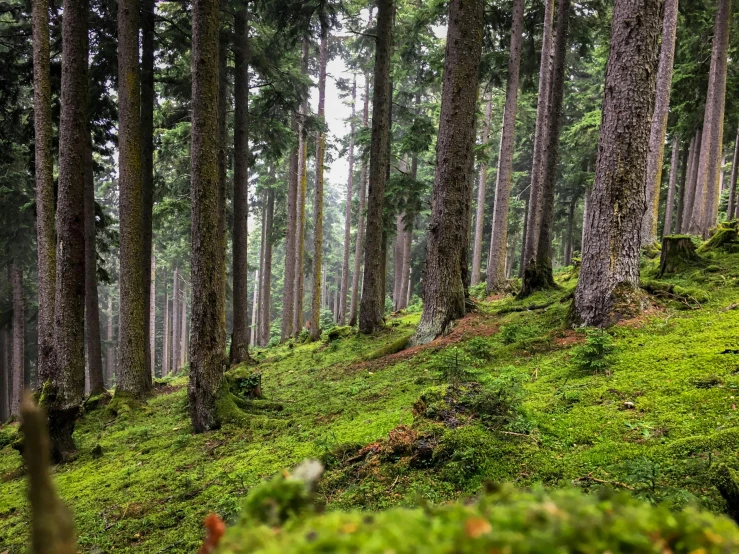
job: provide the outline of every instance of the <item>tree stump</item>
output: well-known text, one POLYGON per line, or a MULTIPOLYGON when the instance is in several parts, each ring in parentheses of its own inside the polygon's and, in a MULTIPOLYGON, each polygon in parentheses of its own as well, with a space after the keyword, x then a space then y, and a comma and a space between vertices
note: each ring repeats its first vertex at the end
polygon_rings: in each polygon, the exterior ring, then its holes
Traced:
POLYGON ((664 236, 662 243, 662 248, 660 260, 660 268, 659 275, 679 273, 689 267, 699 266, 704 264, 704 260, 698 255, 690 237, 686 235, 676 235, 674 236, 664 236))
POLYGON ((721 223, 715 230, 709 239, 700 247, 700 251, 703 252, 716 249, 720 249, 730 253, 736 252, 739 247, 739 233, 737 229, 738 220, 721 223))

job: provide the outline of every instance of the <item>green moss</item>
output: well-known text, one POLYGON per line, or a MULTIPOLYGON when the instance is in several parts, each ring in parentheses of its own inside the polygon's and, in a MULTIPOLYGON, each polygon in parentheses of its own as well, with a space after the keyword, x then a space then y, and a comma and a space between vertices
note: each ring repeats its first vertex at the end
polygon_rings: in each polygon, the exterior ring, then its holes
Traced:
POLYGON ((394 341, 372 352, 363 358, 364 360, 369 361, 378 359, 404 350, 408 346, 411 336, 410 334, 394 341))

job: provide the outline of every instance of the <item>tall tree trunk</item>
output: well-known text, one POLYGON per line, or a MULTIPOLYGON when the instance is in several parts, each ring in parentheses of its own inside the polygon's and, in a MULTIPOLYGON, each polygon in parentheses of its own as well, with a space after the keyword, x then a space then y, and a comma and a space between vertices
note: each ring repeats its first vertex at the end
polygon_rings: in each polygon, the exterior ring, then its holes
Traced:
POLYGON ((551 90, 548 105, 548 120, 541 170, 541 191, 538 222, 537 226, 539 234, 537 241, 535 265, 532 272, 526 271, 524 275, 523 294, 539 288, 554 287, 552 264, 552 249, 554 218, 554 201, 559 149, 559 138, 561 126, 565 73, 565 63, 569 30, 570 0, 557 0, 557 12, 556 35, 553 49, 554 53, 550 86, 551 90))
POLYGON ((20 404, 23 392, 25 360, 24 356, 25 336, 25 314, 23 292, 23 280, 22 269, 12 262, 9 272, 12 291, 12 307, 13 311, 12 324, 13 331, 12 336, 12 380, 11 413, 15 415, 19 414, 20 404))
POLYGON ((716 221, 718 198, 718 184, 722 151, 728 45, 731 16, 731 0, 718 0, 715 21, 713 44, 702 136, 694 203, 688 231, 692 234, 701 235, 705 238, 709 229, 716 221))
POLYGON ((223 378, 225 335, 224 272, 224 240, 220 221, 224 216, 219 197, 218 131, 219 67, 214 62, 219 57, 219 6, 217 0, 193 0, 192 57, 192 92, 191 171, 192 233, 191 280, 193 293, 191 319, 192 330, 189 348, 190 378, 188 389, 189 410, 194 432, 201 432, 220 427, 221 422, 215 406, 223 378))
POLYGON ((113 381, 113 377, 115 372, 115 341, 113 327, 113 295, 109 291, 108 296, 107 325, 107 329, 106 340, 107 344, 106 353, 106 362, 107 384, 111 385, 113 381))
POLYGON ((695 144, 693 154, 693 159, 691 163, 691 168, 688 172, 688 184, 686 187, 685 206, 683 216, 681 232, 685 233, 689 232, 694 205, 696 201, 696 192, 700 153, 702 146, 702 138, 703 134, 701 129, 696 131, 695 144))
POLYGON ((12 382, 9 366, 6 362, 7 356, 7 351, 9 347, 6 335, 7 332, 5 328, 0 328, 0 421, 4 422, 10 417, 10 397, 9 388, 12 382))
POLYGON ((344 238, 344 246, 341 281, 340 301, 338 311, 338 325, 346 325, 347 298, 349 282, 349 266, 351 243, 351 220, 353 187, 354 167, 354 142, 356 106, 356 75, 354 75, 352 86, 350 132, 348 152, 348 168, 347 191, 345 213, 344 238))
POLYGON ((145 332, 145 321, 148 314, 145 310, 145 300, 148 295, 148 288, 144 288, 143 251, 143 207, 142 186, 140 88, 139 43, 139 0, 120 0, 118 6, 118 51, 119 143, 120 237, 120 286, 118 376, 116 391, 142 400, 152 387, 150 373, 147 369, 145 346, 148 339, 145 332))
POLYGON ((156 301, 155 258, 152 251, 151 262, 150 290, 149 303, 149 349, 151 373, 152 379, 155 377, 156 331, 156 301))
POLYGON ((734 153, 732 161, 732 168, 731 179, 729 185, 730 189, 729 196, 729 202, 727 212, 727 220, 731 220, 735 218, 736 202, 736 197, 737 179, 739 163, 739 128, 738 126, 735 142, 734 153))
MULTIPOLYGON (((155 94, 154 84, 155 52, 155 27, 154 10, 155 0, 140 0, 141 8, 141 85, 140 89, 141 169, 142 204, 142 259, 143 291, 153 290, 153 268, 152 223, 154 184, 153 156, 154 150, 154 116, 155 94)), ((150 339, 145 342, 145 359, 147 373, 154 377, 154 324, 150 315, 144 322, 144 334, 150 339)), ((144 295, 144 314, 151 314, 154 310, 154 302, 152 294, 144 295)))
POLYGON ((36 213, 38 268, 38 369, 37 387, 39 391, 52 373, 54 332, 54 293, 56 269, 56 240, 54 214, 53 157, 51 147, 52 127, 50 73, 49 0, 33 0, 32 5, 33 31, 33 40, 35 159, 36 213))
POLYGON ((554 7, 554 0, 545 0, 542 47, 540 62, 537 113, 528 207, 527 216, 523 223, 525 227, 522 254, 522 268, 526 268, 530 264, 536 264, 536 256, 542 216, 542 203, 543 193, 542 188, 544 157, 549 136, 547 131, 549 123, 549 104, 551 95, 552 63, 554 47, 552 42, 554 7))
POLYGON ((164 282, 165 286, 164 320, 163 323, 163 336, 162 355, 161 374, 162 378, 169 373, 169 335, 170 331, 169 308, 169 291, 165 278, 164 282))
MULTIPOLYGON (((357 228, 357 232, 352 280, 351 300, 349 314, 349 325, 354 326, 357 322, 357 310, 359 301, 360 274, 362 267, 362 263, 364 251, 365 214, 366 204, 366 196, 368 169, 366 161, 363 160, 360 175, 359 208, 357 228)), ((369 74, 365 73, 365 86, 363 112, 363 128, 367 128, 369 121, 369 100, 370 86, 369 74)))
POLYGON ((76 450, 71 433, 84 395, 85 366, 84 353, 84 261, 85 257, 84 216, 85 157, 89 136, 87 129, 88 61, 88 27, 89 5, 87 0, 65 0, 63 4, 61 112, 59 130, 59 166, 56 226, 58 247, 57 254, 54 312, 54 361, 52 373, 43 386, 48 394, 43 396, 49 420, 49 430, 53 460, 60 461, 76 450))
MULTIPOLYGON (((293 323, 295 264, 296 236, 296 207, 298 191, 298 152, 294 150, 290 153, 289 162, 288 192, 287 199, 287 211, 285 253, 285 262, 282 317, 281 322, 281 341, 285 341, 292 335, 293 323)), ((297 134, 298 130, 297 118, 293 115, 291 119, 291 130, 297 134)))
POLYGON ((510 52, 505 103, 498 162, 491 241, 486 271, 486 279, 487 289, 492 291, 501 287, 505 281, 505 270, 508 218, 512 172, 514 141, 514 133, 517 104, 523 23, 523 0, 514 0, 513 7, 510 52))
MULTIPOLYGON (((270 187, 267 191, 266 211, 265 222, 264 267, 262 276, 260 300, 261 306, 261 343, 264 347, 270 342, 270 322, 271 317, 270 313, 271 301, 270 297, 271 293, 272 257, 272 235, 275 194, 274 188, 270 187)), ((274 185, 274 168, 271 169, 271 180, 274 185)))
MULTIPOLYGON (((400 302, 399 310, 407 308, 408 302, 408 274, 410 269, 412 250, 413 229, 414 219, 413 214, 406 213, 405 230, 403 236, 403 261, 401 273, 400 302)), ((411 163, 411 177, 414 181, 417 178, 418 158, 413 155, 411 163)))
POLYGON ((654 106, 661 17, 661 2, 644 2, 640 0, 616 0, 613 10, 610 51, 606 69, 605 90, 594 187, 592 191, 586 224, 587 229, 581 270, 574 301, 574 317, 583 325, 604 326, 633 311, 638 311, 640 300, 633 300, 638 295, 641 224, 646 207, 644 188, 650 127, 654 106))
MULTIPOLYGON (((218 297, 223 303, 222 308, 218 308, 224 315, 224 326, 226 310, 226 252, 227 248, 226 217, 226 201, 228 150, 228 126, 227 117, 231 108, 230 104, 228 74, 228 51, 230 44, 230 31, 227 27, 227 5, 226 0, 220 0, 220 25, 218 51, 218 77, 217 138, 218 144, 217 159, 218 181, 218 208, 220 216, 218 220, 218 234, 221 240, 221 251, 219 256, 223 278, 220 282, 222 289, 218 297)), ((182 349, 182 361, 185 357, 185 353, 182 349)), ((224 328, 224 346, 225 344, 225 326, 224 328)), ((185 326, 184 319, 181 327, 185 326)))
POLYGON ((85 316, 87 347, 87 358, 89 393, 94 396, 106 391, 103 373, 98 290, 97 275, 97 262, 95 212, 95 200, 92 149, 92 142, 88 140, 85 164, 85 195, 84 202, 85 220, 84 224, 85 236, 85 316))
POLYGON ((260 250, 259 265, 259 279, 256 283, 256 288, 258 292, 258 300, 256 306, 257 312, 256 323, 256 327, 253 331, 254 338, 253 343, 256 346, 263 346, 261 342, 262 316, 262 304, 261 300, 262 288, 262 284, 264 276, 266 241, 266 202, 264 198, 262 201, 260 250))
MULTIPOLYGON (((303 264, 304 258, 305 220, 305 207, 307 191, 307 137, 306 122, 308 115, 308 101, 306 97, 300 107, 299 138, 299 155, 298 164, 299 180, 297 204, 296 229, 296 243, 295 274, 293 298, 293 333, 296 338, 303 328, 303 306, 304 272, 303 264)), ((309 50, 308 38, 304 36, 302 44, 302 73, 308 76, 309 50)))
POLYGON ((385 187, 389 171, 389 141, 390 137, 392 90, 390 80, 390 69, 393 39, 393 30, 395 6, 394 0, 378 0, 373 96, 373 108, 367 205, 363 286, 360 304, 359 321, 359 331, 366 334, 375 332, 384 325, 384 256, 383 220, 385 187))
POLYGON ((394 278, 393 283, 393 310, 396 311, 400 309, 400 297, 401 283, 403 279, 402 272, 404 248, 403 249, 405 231, 404 218, 404 214, 396 214, 396 235, 393 249, 394 269, 393 273, 394 278))
POLYGON ((564 266, 570 266, 572 263, 572 256, 574 244, 574 212, 577 202, 577 198, 574 194, 569 205, 567 224, 567 228, 566 243, 564 259, 564 266))
POLYGON ((662 26, 662 39, 656 89, 656 98, 650 133, 645 184, 647 208, 643 218, 641 230, 641 243, 643 247, 652 244, 657 240, 657 225, 664 153, 664 146, 670 102, 678 11, 678 0, 664 0, 664 14, 662 26))
POLYGON ((325 119, 326 73, 328 58, 328 45, 327 30, 323 25, 321 31, 318 88, 318 123, 321 127, 318 132, 317 137, 315 193, 313 211, 314 227, 313 262, 313 278, 314 282, 311 308, 312 322, 310 334, 311 340, 319 340, 321 332, 320 324, 321 302, 321 266, 323 250, 323 205, 325 142, 325 119))
POLYGON ((679 152, 680 144, 677 135, 673 139, 671 164, 667 199, 666 201, 664 226, 662 235, 665 236, 672 234, 672 226, 674 203, 675 192, 677 180, 679 157, 679 152))
MULTIPOLYGON (((232 365, 250 360, 248 349, 249 342, 247 277, 248 273, 247 249, 248 245, 248 103, 248 67, 249 53, 248 30, 248 17, 246 7, 242 7, 235 13, 234 32, 235 75, 234 82, 234 161, 233 184, 233 210, 234 214, 233 233, 233 327, 230 350, 230 361, 232 365)), ((291 261, 294 269, 294 260, 285 260, 288 269, 291 261)), ((288 286, 288 277, 286 273, 286 291, 288 286)), ((294 222, 294 215, 288 211, 288 217, 292 216, 294 222)))
POLYGON ((256 269, 254 279, 254 289, 252 303, 252 308, 250 332, 250 340, 251 344, 256 345, 258 322, 258 302, 259 282, 259 270, 256 269))
POLYGON ((180 357, 180 344, 177 339, 180 333, 180 325, 184 322, 181 322, 179 317, 180 309, 180 289, 179 268, 175 267, 173 278, 172 313, 172 354, 170 364, 170 372, 177 373, 180 368, 177 364, 180 357))
POLYGON ((682 228, 682 219, 684 210, 685 196, 687 185, 687 179, 689 164, 689 158, 691 158, 694 145, 694 139, 691 139, 690 143, 686 142, 683 144, 682 163, 678 199, 678 203, 676 215, 675 230, 673 231, 677 234, 681 232, 682 228))
POLYGON ((581 235, 580 252, 582 257, 584 250, 586 242, 586 238, 587 228, 586 223, 588 216, 592 188, 586 186, 584 193, 583 202, 583 215, 581 235))
MULTIPOLYGON (((484 161, 480 163, 477 197, 477 201, 474 234, 474 240, 472 266, 471 281, 471 285, 475 286, 479 284, 481 280, 481 269, 482 247, 483 236, 487 173, 487 167, 484 161)), ((491 126, 492 110, 492 94, 490 94, 486 103, 485 120, 481 139, 483 147, 486 149, 488 144, 491 126)))
POLYGON ((478 86, 478 66, 481 54, 483 27, 483 1, 450 0, 449 21, 443 79, 440 121, 436 152, 437 164, 432 199, 432 210, 427 247, 426 267, 424 279, 424 305, 418 328, 412 340, 415 345, 429 342, 446 331, 453 320, 463 317, 466 312, 465 303, 469 282, 468 269, 469 229, 475 134, 475 114, 478 86))
POLYGON ((180 354, 179 367, 184 367, 187 362, 187 339, 188 335, 187 330, 187 290, 184 285, 181 290, 182 299, 181 300, 181 314, 180 321, 181 321, 179 342, 180 340, 180 354))

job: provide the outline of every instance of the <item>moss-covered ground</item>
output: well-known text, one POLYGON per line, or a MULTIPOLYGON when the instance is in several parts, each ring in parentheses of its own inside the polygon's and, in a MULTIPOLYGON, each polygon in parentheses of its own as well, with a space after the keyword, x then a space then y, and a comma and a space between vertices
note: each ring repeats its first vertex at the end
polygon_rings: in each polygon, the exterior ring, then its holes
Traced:
MULTIPOLYGON (((642 275, 652 293, 645 314, 608 330, 608 338, 565 327, 575 278, 568 270, 556 276, 560 289, 517 300, 512 297, 481 302, 478 311, 461 322, 451 335, 427 347, 392 353, 413 330, 419 314, 390 318, 387 331, 375 337, 345 336, 328 343, 286 345, 258 352, 259 366, 266 409, 247 414, 245 423, 203 435, 192 435, 186 408, 186 377, 169 380, 143 408, 112 412, 100 407, 79 419, 75 433, 80 457, 53 470, 59 493, 73 511, 82 552, 195 552, 203 539, 202 520, 210 511, 235 522, 245 494, 264 479, 311 456, 322 460, 328 469, 316 492, 327 509, 350 508, 364 510, 437 503, 477 493, 486 481, 511 482, 521 487, 581 488, 591 492, 607 485, 643 499, 677 508, 693 502, 718 513, 725 507, 711 480, 712 470, 719 462, 739 470, 739 255, 708 251, 705 266, 676 276, 656 277, 656 260, 645 261, 642 275), (605 344, 605 357, 587 354, 605 344)), ((0 552, 22 553, 28 544, 29 518, 22 461, 8 444, 0 450, 0 552)), ((0 428, 0 448, 13 428, 0 428)))

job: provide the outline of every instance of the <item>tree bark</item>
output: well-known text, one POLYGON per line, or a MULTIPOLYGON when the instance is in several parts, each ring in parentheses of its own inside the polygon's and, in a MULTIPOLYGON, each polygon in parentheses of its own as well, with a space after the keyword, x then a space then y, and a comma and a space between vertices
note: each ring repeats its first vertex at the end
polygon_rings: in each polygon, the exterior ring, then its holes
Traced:
POLYGON ((148 338, 145 331, 145 321, 149 314, 145 310, 145 301, 149 289, 144 287, 143 252, 143 219, 140 78, 139 53, 139 0, 120 0, 118 6, 118 52, 119 144, 120 236, 120 288, 118 374, 116 393, 121 393, 142 400, 152 387, 150 373, 147 368, 145 351, 148 338))
POLYGON ((37 386, 39 390, 51 375, 53 359, 54 325, 54 293, 56 269, 56 246, 53 169, 50 70, 49 5, 48 0, 33 0, 32 5, 33 33, 33 71, 35 151, 36 219, 38 267, 38 371, 37 386))
MULTIPOLYGON (((140 89, 141 169, 142 209, 142 259, 143 291, 153 290, 153 235, 152 224, 154 185, 153 155, 154 151, 154 117, 155 95, 154 83, 155 53, 155 29, 154 8, 155 0, 140 0, 141 8, 141 85, 140 89)), ((154 324, 151 315, 144 322, 144 336, 150 338, 145 343, 145 356, 146 370, 153 378, 155 369, 154 360, 154 324)), ((151 294, 144 294, 144 314, 150 314, 154 309, 154 300, 151 294)))
POLYGON ((694 203, 688 231, 692 234, 701 235, 706 238, 710 227, 716 222, 718 199, 718 184, 722 154, 723 133, 729 29, 731 18, 731 0, 718 0, 715 21, 713 44, 702 136, 702 141, 699 159, 694 203))
POLYGON ((149 333, 149 348, 151 375, 153 380, 155 376, 156 333, 156 301, 155 258, 153 252, 152 253, 150 265, 151 269, 150 284, 149 309, 149 323, 148 327, 149 333))
POLYGON ((256 311, 256 325, 253 331, 253 344, 256 346, 263 346, 261 342, 262 316, 262 304, 261 300, 262 290, 262 285, 264 274, 266 243, 266 202, 264 197, 262 201, 261 220, 261 233, 260 244, 259 267, 258 272, 259 278, 256 283, 257 296, 256 311))
POLYGON ((164 311, 163 332, 162 359, 161 370, 161 376, 164 377, 169 373, 169 335, 170 331, 169 310, 169 290, 165 279, 164 281, 165 285, 165 296, 164 311))
POLYGON ((677 179, 679 159, 679 152, 680 144, 677 135, 673 139, 671 164, 668 191, 665 210, 665 219, 662 233, 663 237, 672 234, 672 226, 674 202, 677 179))
POLYGON ((640 0, 615 0, 611 27, 611 44, 607 66, 602 120, 598 146, 595 183, 591 195, 586 224, 587 229, 581 270, 574 301, 574 318, 582 324, 602 327, 640 310, 639 289, 640 229, 646 206, 644 187, 650 129, 654 106, 661 17, 661 2, 644 2, 640 0))
POLYGON ((729 221, 735 218, 736 202, 736 197, 737 179, 739 163, 739 128, 738 126, 735 142, 734 153, 732 161, 732 171, 729 185, 730 189, 729 196, 729 202, 727 210, 727 220, 729 221))
MULTIPOLYGON (((409 283, 408 276, 410 269, 411 263, 413 232, 414 219, 413 214, 406 214, 405 229, 403 239, 403 262, 401 274, 400 301, 399 309, 403 309, 407 308, 408 302, 408 291, 409 283)), ((414 180, 417 178, 418 158, 413 155, 411 163, 411 176, 414 180)))
POLYGON ((665 137, 670 103, 678 12, 678 0, 665 0, 658 74, 657 78, 655 107, 651 125, 645 185, 647 207, 643 219, 641 231, 641 246, 653 245, 657 240, 657 227, 660 191, 662 176, 665 137))
MULTIPOLYGON (((296 207, 298 191, 298 152, 294 150, 290 153, 289 162, 288 192, 287 199, 287 211, 285 253, 285 264, 283 298, 283 307, 281 323, 281 341, 285 341, 292 335, 293 323, 295 264, 296 236, 296 207)), ((291 119, 291 129, 294 133, 298 134, 298 124, 295 115, 291 119)))
POLYGON ((486 271, 486 284, 489 291, 499 289, 505 282, 505 271, 508 218, 512 172, 515 123, 517 104, 523 23, 523 0, 514 0, 512 20, 511 40, 505 103, 499 153, 491 240, 486 271))
POLYGON ((394 261, 393 264, 394 268, 393 293, 393 311, 400 310, 400 296, 401 284, 403 279, 402 272, 404 248, 403 249, 405 231, 404 218, 404 214, 396 214, 396 235, 394 243, 393 254, 394 261))
POLYGON ((701 129, 696 131, 695 144, 693 154, 693 159, 691 163, 691 168, 688 172, 688 184, 686 188, 686 198, 683 216, 681 232, 685 233, 689 232, 694 205, 696 201, 696 192, 700 153, 702 146, 702 138, 703 134, 701 129))
POLYGON ((250 332, 250 340, 251 344, 256 345, 258 322, 258 316, 259 294, 258 296, 259 288, 259 270, 256 269, 254 279, 254 289, 252 303, 252 308, 250 332))
POLYGON ((525 227, 522 254, 522 268, 526 267, 531 263, 535 264, 542 217, 542 203, 543 193, 542 189, 543 171, 545 151, 549 136, 548 129, 550 112, 549 105, 551 94, 551 83, 553 67, 552 63, 554 48, 552 41, 554 8, 554 0, 545 0, 545 9, 543 25, 543 34, 539 78, 537 112, 530 186, 527 216, 524 222, 525 227))
POLYGON ((180 354, 179 367, 183 368, 187 363, 187 339, 188 335, 187 330, 187 291, 185 286, 181 286, 181 314, 180 321, 181 321, 179 342, 180 340, 180 354))
POLYGON ((384 324, 384 256, 383 219, 385 187, 389 171, 389 148, 391 117, 392 91, 390 79, 390 70, 392 51, 395 4, 393 0, 378 0, 373 96, 373 108, 367 205, 363 286, 360 304, 359 323, 359 332, 367 334, 372 333, 380 329, 384 324))
POLYGON ((115 368, 115 342, 113 328, 113 296, 109 291, 108 296, 107 327, 107 331, 106 340, 107 344, 106 353, 106 362, 107 384, 112 385, 115 368))
POLYGON ((9 272, 12 291, 12 307, 13 311, 12 322, 13 331, 12 336, 12 381, 11 412, 14 416, 19 414, 21 400, 23 395, 25 359, 24 355, 25 337, 25 313, 23 293, 23 280, 22 269, 12 262, 9 272))
POLYGON ((85 374, 84 345, 84 261, 85 257, 84 216, 85 157, 89 136, 87 129, 88 63, 88 27, 89 5, 87 0, 64 0, 63 5, 61 110, 59 132, 59 165, 56 225, 58 246, 55 289, 54 358, 53 371, 43 386, 45 390, 43 398, 48 417, 53 460, 60 461, 75 451, 72 434, 76 417, 83 399, 85 374))
POLYGON ((348 163, 349 167, 348 171, 346 203, 345 210, 344 247, 341 280, 341 287, 338 311, 338 325, 346 325, 347 298, 349 282, 349 266, 351 243, 351 220, 353 187, 354 167, 354 144, 356 105, 356 75, 354 75, 352 88, 351 105, 352 110, 350 124, 350 132, 348 152, 348 163))
POLYGON ((310 333, 311 341, 319 340, 321 332, 320 324, 321 302, 321 269, 323 249, 323 207, 324 183, 325 135, 325 117, 326 73, 328 58, 328 44, 327 29, 322 26, 321 31, 318 88, 318 123, 320 127, 316 137, 317 144, 316 159, 316 174, 313 211, 314 225, 313 266, 313 278, 314 284, 313 288, 311 312, 312 322, 310 333))
MULTIPOLYGON (((475 286, 479 284, 481 280, 481 269, 482 247, 483 236, 487 173, 487 166, 484 161, 480 164, 479 171, 475 225, 471 280, 471 285, 475 286)), ((483 147, 486 148, 489 140, 492 114, 492 94, 490 94, 486 103, 485 120, 481 139, 483 147)))
POLYGON ((224 216, 219 198, 218 127, 219 68, 214 62, 219 58, 219 6, 217 0, 193 0, 192 57, 192 91, 191 172, 192 232, 191 281, 193 290, 191 320, 192 328, 189 357, 190 363, 190 379, 188 389, 189 411, 194 431, 199 433, 220 427, 221 422, 215 407, 223 378, 225 329, 223 237, 220 221, 224 216))
MULTIPOLYGON (((272 233, 275 193, 274 189, 270 187, 267 191, 265 224, 264 261, 264 266, 261 283, 261 292, 260 296, 261 310, 261 345, 266 347, 270 340, 270 312, 271 302, 270 298, 271 288, 272 262, 272 233)), ((272 168, 271 177, 272 184, 274 184, 274 168, 272 168)))
POLYGON ((582 257, 584 250, 586 242, 586 238, 587 228, 586 223, 588 216, 590 200, 592 189, 586 186, 584 193, 583 202, 583 216, 581 236, 580 251, 582 257))
POLYGON ((567 224, 567 229, 566 244, 563 263, 565 267, 572 265, 572 255, 574 243, 574 212, 577 202, 577 197, 573 195, 569 205, 567 224))
MULTIPOLYGON (((218 143, 217 158, 218 182, 218 207, 220 216, 218 220, 218 234, 221 240, 221 252, 218 259, 222 266, 221 271, 224 277, 220 282, 222 289, 218 299, 223 302, 222 311, 225 318, 226 308, 226 252, 227 248, 226 223, 226 200, 228 153, 228 114, 231 110, 229 93, 228 72, 228 51, 230 43, 230 31, 227 27, 227 5, 226 0, 220 0, 220 23, 218 53, 218 76, 217 139, 218 143)), ((182 355, 181 361, 185 359, 185 351, 181 349, 182 355)), ((225 344, 225 326, 224 328, 224 346, 225 344)), ((181 327, 185 326, 184 319, 181 327)))
MULTIPOLYGON (((299 127, 299 155, 298 164, 299 180, 297 204, 296 229, 296 249, 295 276, 293 298, 294 302, 293 309, 293 333, 296 338, 303 328, 303 307, 304 273, 303 263, 304 259, 305 219, 305 206, 307 190, 307 141, 306 121, 308 114, 308 101, 306 97, 301 105, 299 127)), ((302 44, 302 73, 308 76, 309 50, 308 38, 304 36, 302 44)))
POLYGON ((443 79, 439 134, 437 140, 437 164, 432 199, 432 212, 429 228, 424 286, 424 305, 418 328, 411 340, 413 344, 427 343, 447 331, 451 322, 466 314, 465 301, 469 282, 468 269, 469 227, 471 204, 471 188, 474 156, 475 126, 474 122, 478 87, 478 66, 481 54, 483 27, 483 1, 450 0, 449 20, 443 79))
POLYGON ((7 338, 7 332, 5 328, 0 328, 0 421, 5 422, 10 416, 10 393, 9 389, 12 384, 12 378, 10 374, 10 364, 6 363, 9 346, 7 338))
POLYGON ((85 175, 85 195, 84 202, 85 220, 84 224, 85 232, 85 316, 87 347, 87 358, 89 393, 94 396, 106 391, 103 373, 98 290, 97 285, 97 262, 95 212, 95 200, 92 149, 91 140, 87 144, 85 175))
POLYGON ((170 362, 170 372, 177 373, 181 367, 177 365, 180 358, 180 344, 177 338, 180 334, 180 326, 182 323, 179 318, 180 310, 180 289, 179 268, 175 267, 173 278, 172 313, 172 354, 170 362))
MULTIPOLYGON (((248 349, 249 340, 247 283, 248 279, 248 260, 247 256, 248 242, 248 127, 249 120, 248 103, 248 63, 249 59, 248 18, 246 7, 242 7, 235 13, 234 34, 235 75, 234 82, 234 161, 233 184, 233 292, 233 328, 230 350, 230 365, 250 360, 248 349)), ((286 263, 286 271, 292 260, 294 266, 294 259, 289 261, 289 251, 286 263)), ((289 280, 286 272, 286 291, 289 280)), ((288 210, 288 217, 292 216, 294 221, 294 215, 288 210)), ((288 243, 290 238, 288 225, 288 243)))
POLYGON ((694 140, 692 138, 690 143, 685 142, 683 145, 683 150, 681 158, 682 162, 678 199, 678 203, 676 215, 675 229, 674 233, 680 233, 682 229, 682 218, 684 210, 685 196, 685 190, 687 186, 687 179, 689 164, 689 159, 692 155, 694 140))
MULTIPOLYGON (((351 300, 349 314, 349 325, 354 326, 357 322, 357 311, 359 298, 360 274, 362 267, 362 260, 364 256, 364 242, 365 220, 366 196, 368 169, 366 161, 363 160, 360 175, 359 208, 357 228, 357 232, 352 280, 351 300)), ((369 105, 370 83, 369 74, 365 73, 365 87, 363 111, 363 127, 366 128, 369 122, 369 105)))

